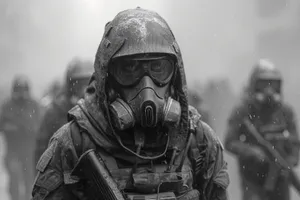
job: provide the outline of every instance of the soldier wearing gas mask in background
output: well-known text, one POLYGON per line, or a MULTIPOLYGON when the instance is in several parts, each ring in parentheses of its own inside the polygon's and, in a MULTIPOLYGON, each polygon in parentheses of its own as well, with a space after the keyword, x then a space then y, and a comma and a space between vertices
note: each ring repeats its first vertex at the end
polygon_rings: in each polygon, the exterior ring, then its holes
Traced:
MULTIPOLYGON (((113 191, 120 194, 110 199, 188 199, 192 200, 205 199, 215 200, 219 199, 226 200, 226 191, 229 181, 222 146, 212 129, 205 123, 199 120, 199 115, 195 109, 188 106, 185 74, 180 50, 174 36, 165 20, 155 12, 138 8, 122 11, 110 22, 105 27, 105 31, 97 52, 94 65, 95 71, 85 94, 85 98, 79 101, 78 105, 69 111, 69 122, 56 132, 52 138, 47 149, 42 156, 37 165, 38 173, 33 190, 33 196, 35 200, 66 199, 91 199, 89 189, 91 181, 95 181, 97 186, 110 185, 118 185, 111 190, 96 191, 102 193, 96 199, 102 199, 108 193, 113 191), (104 179, 95 180, 73 173, 80 157, 88 155, 92 150, 96 153, 101 162, 98 168, 108 172, 104 179)), ((96 172, 89 172, 96 168, 84 164, 81 172, 96 174, 96 172)))
POLYGON ((12 96, 2 105, 0 119, 0 130, 5 136, 7 147, 5 162, 9 176, 9 190, 12 200, 28 199, 30 195, 32 183, 34 178, 33 170, 34 162, 33 154, 36 134, 40 117, 40 108, 37 102, 31 97, 29 81, 26 76, 19 75, 14 78, 12 85, 12 96), (25 196, 22 194, 20 185, 25 186, 25 196))
POLYGON ((47 149, 48 143, 50 139, 54 132, 58 130, 61 126, 67 122, 67 113, 72 107, 76 105, 77 101, 81 98, 83 98, 85 90, 88 84, 90 78, 93 72, 93 63, 88 61, 81 60, 75 57, 68 65, 64 82, 65 86, 61 90, 55 97, 46 109, 45 113, 39 128, 38 136, 36 142, 35 158, 36 164, 43 152, 47 149))
POLYGON ((251 135, 251 131, 245 122, 250 122, 261 136, 275 148, 291 167, 298 165, 299 151, 299 145, 293 142, 298 141, 298 133, 294 114, 291 108, 282 101, 282 78, 280 73, 270 61, 265 59, 261 59, 254 68, 250 77, 250 81, 245 96, 241 105, 237 106, 233 111, 229 119, 227 134, 225 140, 225 148, 230 152, 237 156, 239 163, 244 200, 253 200, 251 199, 263 200, 274 199, 289 200, 289 190, 288 173, 275 167, 276 165, 257 142, 251 135))

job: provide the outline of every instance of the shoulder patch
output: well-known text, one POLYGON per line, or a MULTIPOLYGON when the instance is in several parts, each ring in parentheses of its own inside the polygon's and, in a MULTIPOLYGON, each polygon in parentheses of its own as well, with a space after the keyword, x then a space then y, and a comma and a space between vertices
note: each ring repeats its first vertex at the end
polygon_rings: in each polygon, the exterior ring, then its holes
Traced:
POLYGON ((50 169, 45 172, 47 173, 41 173, 39 172, 36 179, 34 183, 34 186, 36 186, 40 187, 41 191, 39 193, 41 199, 46 199, 44 198, 48 196, 48 194, 56 189, 63 183, 63 179, 61 175, 56 171, 54 169, 50 169))

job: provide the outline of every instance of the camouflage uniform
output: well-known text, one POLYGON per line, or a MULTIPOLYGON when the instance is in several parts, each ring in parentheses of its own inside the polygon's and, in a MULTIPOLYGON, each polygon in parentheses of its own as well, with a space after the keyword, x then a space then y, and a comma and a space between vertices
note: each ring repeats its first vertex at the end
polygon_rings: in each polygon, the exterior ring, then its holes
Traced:
MULTIPOLYGON (((77 105, 69 111, 69 122, 57 131, 51 139, 49 146, 40 159, 37 165, 38 173, 33 190, 33 199, 37 200, 46 199, 88 199, 87 189, 88 185, 85 179, 70 175, 80 156, 89 149, 94 149, 107 160, 105 165, 118 185, 118 189, 125 192, 125 189, 133 187, 128 178, 131 172, 127 170, 132 168, 136 162, 136 157, 122 148, 110 120, 111 113, 108 111, 107 88, 108 79, 107 74, 110 60, 122 46, 123 50, 134 50, 130 44, 132 38, 128 38, 124 44, 121 35, 117 36, 119 25, 126 20, 135 24, 136 29, 151 17, 152 21, 144 26, 148 29, 154 28, 164 36, 165 40, 161 40, 159 44, 165 44, 167 40, 174 41, 174 49, 167 49, 173 52, 175 48, 178 61, 178 72, 173 83, 181 105, 181 118, 180 127, 182 135, 176 132, 178 138, 172 138, 181 145, 179 152, 174 160, 174 167, 178 166, 186 145, 185 135, 188 130, 188 120, 192 120, 197 126, 195 134, 192 134, 192 141, 182 169, 188 189, 179 199, 209 199, 213 200, 226 199, 226 189, 229 183, 226 163, 223 159, 223 151, 222 146, 212 129, 205 123, 199 120, 199 115, 194 108, 188 109, 185 76, 180 52, 173 35, 170 37, 170 30, 163 19, 155 13, 138 8, 124 11, 118 14, 114 20, 106 25, 104 36, 96 55, 95 66, 95 72, 86 91, 85 98, 79 101, 77 105), (160 32, 162 25, 165 32, 160 32)), ((165 161, 170 158, 169 151, 171 147, 167 145, 168 151, 163 158, 155 160, 153 164, 156 168, 159 161, 165 169, 165 161)), ((125 144, 132 145, 132 138, 130 134, 121 136, 125 144)), ((166 144, 165 138, 155 143, 159 149, 166 144)), ((141 160, 142 165, 150 165, 150 160, 141 160)), ((146 173, 140 168, 136 168, 141 174, 146 173)), ((134 31, 129 34, 139 34, 139 31, 134 31)), ((153 154, 158 150, 152 148, 153 154)), ((152 35, 153 42, 156 35, 152 35)), ((156 47, 152 46, 154 53, 156 47)), ((130 23, 126 27, 131 27, 130 23)))
POLYGON ((27 198, 29 197, 34 176, 33 171, 34 162, 33 155, 34 145, 39 119, 39 106, 37 102, 29 96, 29 87, 27 77, 19 76, 15 78, 13 85, 13 91, 12 98, 6 101, 2 106, 0 120, 0 131, 4 133, 7 145, 7 154, 5 160, 6 165, 10 178, 9 189, 12 199, 17 199, 21 198, 19 192, 19 183, 24 181, 27 198), (24 171, 18 172, 15 165, 16 161, 22 165, 18 167, 24 171), (20 177, 20 173, 24 176, 25 177, 20 177))
POLYGON ((255 82, 261 79, 266 79, 270 80, 275 79, 281 81, 280 76, 276 75, 276 69, 264 69, 264 64, 260 63, 254 70, 250 80, 250 86, 246 91, 245 98, 240 105, 234 108, 229 118, 227 134, 225 140, 225 148, 230 152, 237 156, 241 178, 243 193, 243 199, 248 200, 255 199, 259 200, 276 199, 280 199, 289 200, 289 195, 288 180, 283 170, 276 171, 273 175, 268 174, 273 166, 263 150, 259 146, 256 140, 252 138, 247 128, 244 123, 244 119, 249 119, 250 121, 262 135, 265 139, 269 141, 287 161, 292 166, 296 166, 298 162, 299 152, 299 146, 291 141, 298 140, 298 133, 296 125, 296 120, 293 111, 289 106, 282 102, 267 108, 265 106, 259 105, 253 100, 255 91, 253 89, 255 82), (272 181, 274 185, 273 188, 267 190, 266 187, 267 178, 274 178, 272 181), (284 138, 290 138, 290 140, 280 140, 284 138), (271 76, 269 77, 262 77, 264 76, 271 76))
POLYGON ((36 141, 35 158, 35 163, 37 163, 39 159, 43 152, 47 149, 48 143, 53 133, 57 131, 61 126, 67 123, 67 114, 70 109, 76 104, 76 97, 82 98, 84 94, 82 89, 78 94, 74 94, 73 90, 74 86, 71 81, 81 80, 81 83, 76 83, 78 87, 85 89, 92 74, 93 68, 93 64, 86 61, 81 61, 77 59, 73 59, 70 63, 67 70, 66 77, 65 89, 61 91, 55 97, 52 101, 50 105, 47 107, 39 129, 39 133, 36 141), (75 96, 75 100, 71 99, 75 96))

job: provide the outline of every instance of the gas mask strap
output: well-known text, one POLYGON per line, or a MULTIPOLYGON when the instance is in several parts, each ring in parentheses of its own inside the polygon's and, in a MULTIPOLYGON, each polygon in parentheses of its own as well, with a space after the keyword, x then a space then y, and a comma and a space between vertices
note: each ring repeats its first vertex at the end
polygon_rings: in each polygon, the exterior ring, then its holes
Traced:
POLYGON ((184 163, 186 156, 187 158, 188 151, 192 141, 193 135, 195 134, 196 130, 196 126, 193 121, 194 120, 189 119, 189 128, 188 139, 186 147, 184 150, 184 153, 180 161, 180 163, 176 170, 176 172, 180 172, 182 171, 182 167, 184 163))

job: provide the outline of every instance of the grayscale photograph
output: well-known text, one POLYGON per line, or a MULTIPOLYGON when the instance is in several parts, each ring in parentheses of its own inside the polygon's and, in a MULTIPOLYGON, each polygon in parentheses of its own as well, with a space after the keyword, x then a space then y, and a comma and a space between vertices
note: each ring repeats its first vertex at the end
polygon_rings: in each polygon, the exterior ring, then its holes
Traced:
POLYGON ((0 0, 0 200, 300 200, 300 136, 299 132, 300 116, 300 22, 300 0, 101 0, 0 0))

